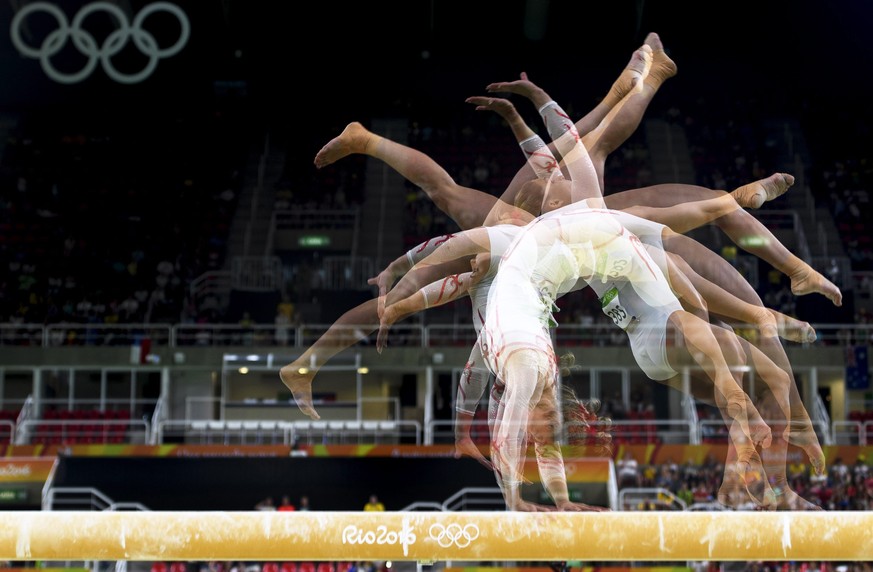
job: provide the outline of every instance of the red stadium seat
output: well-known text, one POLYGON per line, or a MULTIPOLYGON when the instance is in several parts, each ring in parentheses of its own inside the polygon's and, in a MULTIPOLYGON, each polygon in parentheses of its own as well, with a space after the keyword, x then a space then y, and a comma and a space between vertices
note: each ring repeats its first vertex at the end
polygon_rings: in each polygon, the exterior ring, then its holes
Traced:
POLYGON ((167 572, 168 568, 165 562, 156 562, 152 564, 151 568, 151 572, 167 572))
POLYGON ((283 562, 281 566, 280 572, 297 572, 297 566, 295 562, 283 562))
POLYGON ((263 572, 279 572, 279 567, 278 563, 274 562, 265 562, 260 570, 263 572))

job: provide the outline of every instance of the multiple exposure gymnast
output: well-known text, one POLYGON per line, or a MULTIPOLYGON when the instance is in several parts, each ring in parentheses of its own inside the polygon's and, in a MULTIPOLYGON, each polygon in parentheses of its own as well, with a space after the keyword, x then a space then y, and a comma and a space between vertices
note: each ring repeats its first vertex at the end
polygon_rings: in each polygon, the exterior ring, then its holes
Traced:
MULTIPOLYGON (((516 227, 510 226, 498 234, 497 227, 485 227, 464 232, 443 243, 435 252, 423 260, 419 265, 433 264, 458 257, 468 257, 480 253, 491 259, 491 266, 487 272, 481 268, 488 261, 479 258, 472 260, 473 272, 463 277, 451 277, 441 282, 434 283, 408 302, 404 301, 391 306, 383 317, 383 324, 391 324, 398 318, 401 308, 404 314, 412 310, 421 310, 428 301, 427 291, 431 290, 430 300, 435 300, 434 305, 444 303, 472 288, 471 296, 475 299, 482 296, 475 292, 483 290, 482 283, 493 271, 501 257, 490 237, 501 235, 516 227)), ((604 311, 616 318, 616 323, 628 331, 635 357, 642 368, 653 379, 674 379, 677 375, 667 362, 667 351, 664 336, 667 332, 666 323, 675 307, 666 313, 654 311, 629 289, 623 296, 630 299, 630 307, 626 299, 623 307, 617 305, 618 293, 613 286, 608 292, 598 291, 603 296, 612 295, 610 305, 604 311), (625 309, 636 310, 636 323, 631 325, 625 309)), ((553 169, 555 162, 543 144, 523 122, 508 102, 491 98, 471 98, 470 102, 478 104, 480 109, 496 109, 509 121, 522 144, 522 148, 529 147, 528 153, 543 161, 547 168, 533 168, 543 176, 558 179, 553 190, 566 181, 559 171, 553 169)), ((748 439, 748 421, 744 418, 741 424, 732 423, 734 441, 740 443, 740 460, 737 464, 740 476, 744 476, 752 465, 761 465, 753 446, 748 445, 752 441, 769 443, 769 433, 752 406, 752 414, 756 419, 759 434, 752 439, 748 439)), ((686 338, 696 341, 699 347, 705 347, 711 363, 721 364, 719 351, 712 339, 705 339, 708 333, 694 327, 694 321, 677 311, 673 317, 680 329, 690 329, 686 338)), ((719 206, 686 206, 670 209, 649 209, 651 215, 658 211, 672 212, 676 225, 682 221, 686 224, 701 216, 718 216, 719 206)), ((467 372, 459 390, 459 402, 476 403, 484 390, 481 384, 475 389, 468 384, 479 357, 474 350, 467 372)), ((772 386, 780 386, 776 393, 783 395, 784 406, 787 410, 786 385, 787 381, 763 355, 756 355, 756 361, 767 363, 760 367, 767 382, 772 386)), ((644 220, 611 210, 609 215, 619 218, 626 226, 633 224, 647 232, 656 235, 655 246, 660 242, 660 233, 667 229, 660 225, 640 225, 644 220)), ((776 501, 766 482, 759 481, 760 493, 753 496, 763 505, 773 505, 776 501)), ((726 205, 720 208, 739 208, 731 196, 726 195, 706 202, 726 205)), ((717 367, 722 382, 726 381, 727 364, 717 367)), ((672 284, 676 284, 680 279, 675 271, 670 271, 672 284)), ((545 200, 554 204, 554 197, 560 192, 552 192, 545 200)), ((472 377, 480 381, 484 377, 481 371, 477 371, 472 377)), ((726 330, 714 330, 722 339, 727 336, 726 330)), ((730 338, 719 340, 722 346, 730 346, 730 338)), ((685 297, 697 296, 693 291, 685 290, 685 297)), ((383 342, 383 330, 380 330, 380 347, 383 342)), ((577 203, 575 208, 584 209, 585 205, 577 203)), ((481 304, 473 304, 477 306, 475 312, 479 314, 481 304)), ((595 288, 598 282, 587 281, 595 288)), ((622 266, 627 262, 614 262, 622 266)), ((661 269, 669 265, 662 262, 661 269)), ((724 393, 716 392, 716 398, 724 393)), ((481 348, 481 339, 477 349, 481 348)))
MULTIPOLYGON (((321 166, 335 161, 350 153, 361 152, 381 158, 426 190, 431 197, 458 222, 461 227, 463 221, 469 222, 475 217, 482 218, 483 206, 499 204, 502 209, 510 205, 497 203, 493 197, 457 186, 445 172, 437 166, 427 171, 432 161, 415 151, 378 137, 366 131, 359 124, 351 124, 342 135, 328 144, 316 158, 316 163, 321 166), (474 200, 464 202, 462 208, 458 196, 463 191, 469 192, 474 200)), ((643 108, 639 101, 647 102, 659 84, 671 74, 663 72, 665 58, 675 74, 675 67, 664 54, 656 35, 651 34, 647 39, 647 44, 655 44, 654 54, 655 64, 661 59, 660 68, 653 64, 652 70, 659 69, 661 73, 644 75, 639 62, 645 63, 646 56, 652 54, 651 46, 646 50, 637 50, 628 67, 623 74, 626 84, 644 88, 628 90, 621 100, 634 102, 623 109, 617 104, 610 107, 614 118, 611 122, 602 121, 598 128, 589 132, 588 142, 591 148, 596 150, 604 148, 604 141, 608 141, 619 128, 614 127, 626 128, 628 122, 621 119, 643 108), (655 77, 655 82, 649 79, 655 77), (627 80, 629 74, 631 79, 627 80)), ((296 386, 295 396, 304 411, 317 415, 311 407, 311 401, 307 402, 306 391, 311 391, 311 381, 314 370, 307 378, 298 372, 301 363, 308 367, 312 362, 311 357, 318 351, 318 357, 324 360, 343 348, 336 349, 330 344, 321 342, 336 341, 327 336, 309 350, 310 354, 283 369, 282 374, 283 379, 294 392, 296 386)), ((803 272, 792 272, 792 285, 798 293, 806 293, 803 288, 819 292, 838 302, 838 291, 832 290, 827 282, 817 273, 807 267, 803 272)), ((745 211, 739 209, 716 219, 730 236, 730 231, 743 226, 747 227, 759 224, 754 218, 732 214, 745 211)), ((771 178, 749 186, 745 189, 746 195, 754 201, 760 201, 766 199, 768 191, 765 186, 784 185, 784 181, 775 181, 771 178)), ((523 77, 523 81, 488 86, 494 91, 507 91, 518 93, 531 89, 531 85, 523 77)), ((607 207, 615 197, 626 197, 632 194, 644 195, 639 190, 607 196, 607 207)), ((696 187, 671 186, 681 189, 678 195, 707 190, 696 187)), ((801 323, 798 328, 792 328, 801 336, 809 334, 809 330, 801 323)), ((602 167, 603 161, 595 162, 595 171, 598 171, 598 179, 602 181, 602 167)), ((768 242, 769 246, 778 253, 778 249, 782 248, 775 239, 768 242)), ((663 192, 659 193, 649 189, 649 198, 666 196, 663 192)), ((501 216, 499 208, 492 208, 488 217, 501 216)), ((527 200, 536 204, 535 194, 528 193, 527 200)), ((370 306, 366 322, 372 322, 372 304, 370 306)), ((387 275, 383 274, 380 278, 383 291, 387 275)), ((710 196, 725 196, 722 192, 710 192, 710 196)), ((352 320, 345 323, 360 323, 364 320, 352 320)), ((514 199, 524 194, 516 190, 514 199)), ((810 441, 809 447, 817 446, 817 442, 810 441)), ((778 325, 782 326, 787 322, 781 319, 778 325)), ((576 124, 581 125, 585 123, 584 119, 576 124)), ((523 205, 526 200, 522 199, 519 203, 523 205)), ((758 300, 759 310, 763 307, 758 300)), ((521 176, 527 167, 519 172, 521 176)), ((787 486, 781 489, 787 491, 787 486)))

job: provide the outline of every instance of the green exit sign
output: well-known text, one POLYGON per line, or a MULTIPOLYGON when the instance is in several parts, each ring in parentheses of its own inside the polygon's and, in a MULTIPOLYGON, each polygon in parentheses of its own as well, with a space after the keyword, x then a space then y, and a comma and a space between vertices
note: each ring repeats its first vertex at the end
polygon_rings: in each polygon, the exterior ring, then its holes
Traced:
POLYGON ((298 242, 299 246, 304 247, 320 247, 329 246, 331 243, 330 237, 325 235, 305 235, 299 237, 298 242))
POLYGON ((18 503, 26 501, 27 497, 27 491, 23 489, 0 489, 0 503, 18 503))

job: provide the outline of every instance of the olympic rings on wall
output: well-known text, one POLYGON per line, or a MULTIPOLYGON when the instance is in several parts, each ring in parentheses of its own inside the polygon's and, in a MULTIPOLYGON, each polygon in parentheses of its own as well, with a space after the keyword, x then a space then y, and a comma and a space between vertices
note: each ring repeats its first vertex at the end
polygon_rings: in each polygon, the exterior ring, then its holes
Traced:
POLYGON ((93 2, 80 8, 70 24, 64 12, 54 4, 39 1, 25 5, 15 15, 12 21, 10 33, 13 44, 23 56, 39 60, 46 75, 57 83, 71 84, 78 83, 91 75, 99 61, 107 75, 116 82, 124 84, 139 83, 151 75, 157 66, 158 60, 176 55, 184 48, 190 36, 190 23, 184 11, 177 6, 168 2, 154 2, 145 6, 135 16, 131 26, 128 22, 128 17, 117 5, 102 1, 93 2), (147 16, 159 11, 169 13, 178 19, 181 29, 178 41, 166 48, 159 48, 154 36, 142 27, 147 16), (22 25, 27 16, 37 12, 43 12, 53 17, 57 24, 57 29, 48 34, 39 47, 32 47, 22 39, 22 25), (112 63, 112 58, 124 48, 131 38, 142 54, 148 57, 148 62, 140 72, 128 74, 119 72, 112 63), (61 50, 70 39, 77 50, 88 58, 82 69, 74 73, 63 73, 57 70, 50 59, 61 50), (116 21, 117 29, 109 34, 99 47, 93 35, 82 27, 84 20, 94 12, 105 12, 116 21))

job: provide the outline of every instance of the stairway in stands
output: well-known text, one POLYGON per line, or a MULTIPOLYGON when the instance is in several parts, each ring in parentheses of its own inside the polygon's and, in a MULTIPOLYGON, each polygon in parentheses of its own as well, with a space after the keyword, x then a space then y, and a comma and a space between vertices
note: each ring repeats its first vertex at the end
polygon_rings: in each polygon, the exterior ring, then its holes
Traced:
MULTIPOLYGON (((653 179, 657 183, 671 183, 696 184, 696 176, 686 135, 682 126, 662 119, 649 119, 644 122, 645 138, 649 150, 653 179)), ((691 231, 685 234, 718 253, 727 239, 720 230, 710 224, 691 231)))
MULTIPOLYGON (((358 250, 358 255, 372 259, 377 272, 404 251, 403 232, 403 224, 405 193, 403 177, 383 162, 369 157, 367 161, 365 176, 365 201, 362 206, 358 250)), ((402 144, 408 144, 408 127, 406 119, 374 119, 370 128, 374 132, 402 144)))

